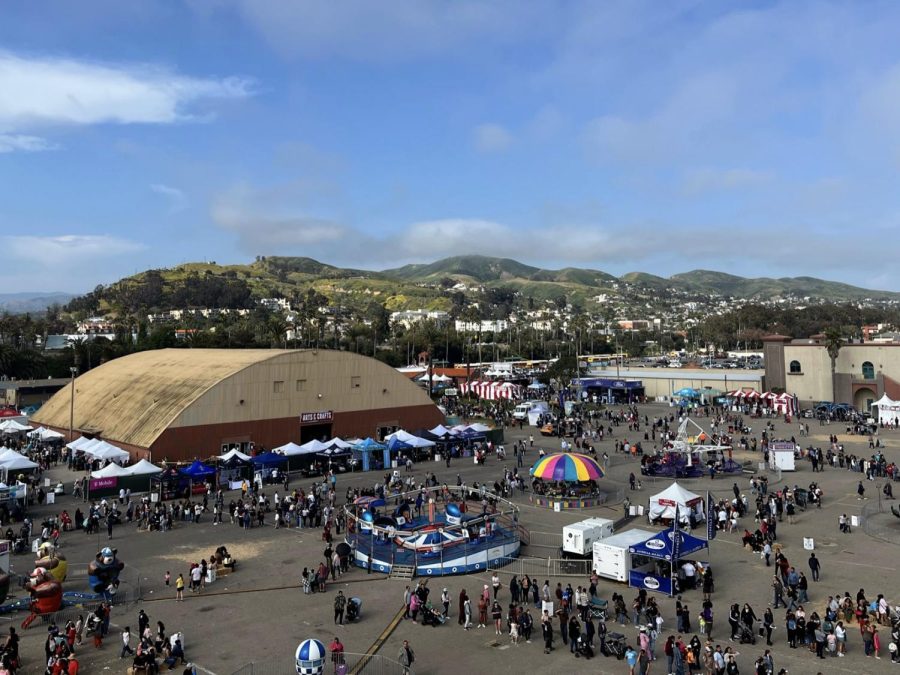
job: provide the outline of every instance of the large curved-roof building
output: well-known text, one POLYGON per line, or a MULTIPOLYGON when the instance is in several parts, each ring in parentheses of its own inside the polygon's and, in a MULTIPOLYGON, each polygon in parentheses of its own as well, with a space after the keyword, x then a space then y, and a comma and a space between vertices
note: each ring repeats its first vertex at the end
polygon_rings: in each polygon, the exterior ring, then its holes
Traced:
POLYGON ((430 428, 443 421, 444 417, 422 389, 389 366, 375 359, 348 352, 325 350, 265 350, 167 349, 135 353, 109 362, 78 377, 74 383, 74 407, 71 385, 56 393, 32 418, 34 422, 67 433, 71 425, 74 436, 89 433, 130 451, 136 457, 177 460, 219 454, 224 447, 274 447, 290 441, 302 443, 315 438, 376 436, 400 426, 409 429, 430 428))

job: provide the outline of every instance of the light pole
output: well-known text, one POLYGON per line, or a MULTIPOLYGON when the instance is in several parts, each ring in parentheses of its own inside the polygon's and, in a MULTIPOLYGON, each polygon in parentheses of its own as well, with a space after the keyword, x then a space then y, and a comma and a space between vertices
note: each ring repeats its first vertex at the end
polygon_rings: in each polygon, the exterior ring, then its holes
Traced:
POLYGON ((74 422, 74 409, 75 387, 75 379, 77 372, 77 368, 74 366, 70 367, 71 381, 70 404, 69 442, 74 440, 73 430, 74 422))

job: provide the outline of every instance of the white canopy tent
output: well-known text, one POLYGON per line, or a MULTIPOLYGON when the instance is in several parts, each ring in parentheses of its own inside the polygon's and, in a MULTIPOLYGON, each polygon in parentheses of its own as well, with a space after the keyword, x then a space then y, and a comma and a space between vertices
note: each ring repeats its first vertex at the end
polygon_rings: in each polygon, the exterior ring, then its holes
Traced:
POLYGON ((302 445, 291 442, 273 449, 274 453, 283 455, 288 457, 316 453, 328 446, 315 439, 302 445))
POLYGON ((877 401, 871 405, 878 407, 878 420, 879 424, 892 425, 900 423, 900 401, 895 401, 891 399, 885 394, 877 401))
POLYGON ((146 459, 141 459, 139 462, 124 469, 130 475, 144 475, 162 472, 162 468, 154 465, 146 459))
POLYGON ((5 469, 7 472, 12 471, 24 471, 36 469, 39 465, 23 455, 14 451, 5 452, 0 460, 0 468, 5 469))
POLYGON ((327 441, 323 444, 328 448, 333 449, 335 448, 344 450, 353 448, 354 444, 341 439, 337 437, 335 437, 327 441))
POLYGON ((78 451, 87 445, 93 442, 93 439, 89 439, 83 436, 82 436, 66 444, 66 448, 67 447, 73 450, 78 451))
POLYGON ((437 437, 444 438, 457 435, 455 431, 446 427, 439 425, 434 428, 429 430, 429 434, 430 433, 437 437))
POLYGON ((436 446, 435 442, 415 436, 401 429, 385 437, 385 442, 389 442, 395 438, 399 441, 407 444, 415 448, 424 448, 436 446))
POLYGON ((243 461, 248 461, 252 458, 250 456, 243 453, 236 449, 233 449, 228 452, 220 456, 219 459, 222 461, 228 461, 233 458, 237 458, 243 461))
POLYGON ((114 463, 111 463, 101 469, 91 473, 91 478, 104 478, 123 477, 132 475, 130 470, 114 463))
POLYGON ((45 428, 41 426, 27 434, 30 438, 38 438, 39 440, 46 441, 55 440, 64 438, 64 434, 45 428))
POLYGON ((689 522, 692 515, 694 520, 705 520, 704 509, 704 500, 701 496, 691 492, 680 486, 677 482, 673 482, 670 486, 658 494, 651 497, 649 501, 648 516, 651 523, 660 519, 673 520, 678 509, 680 523, 685 524, 689 522))
POLYGON ((85 452, 96 459, 103 460, 107 460, 121 464, 131 458, 130 453, 104 441, 98 443, 85 452))
POLYGON ((11 419, 0 422, 0 432, 9 434, 20 433, 33 430, 33 428, 14 419, 11 419))
POLYGON ((18 457, 22 455, 13 449, 3 446, 0 450, 0 465, 2 465, 4 459, 8 457, 13 458, 18 457))

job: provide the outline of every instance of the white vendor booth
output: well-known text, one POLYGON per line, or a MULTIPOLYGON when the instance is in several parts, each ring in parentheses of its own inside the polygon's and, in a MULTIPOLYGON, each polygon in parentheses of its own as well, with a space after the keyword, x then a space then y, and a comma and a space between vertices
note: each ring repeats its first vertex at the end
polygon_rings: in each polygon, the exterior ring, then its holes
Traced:
POLYGON ((676 481, 667 488, 649 499, 648 517, 651 524, 659 520, 671 520, 675 518, 677 508, 682 525, 705 520, 704 498, 680 486, 676 481))
POLYGON ((783 471, 795 471, 795 458, 796 444, 790 441, 772 441, 769 445, 768 449, 769 455, 769 467, 774 470, 779 468, 783 471))
POLYGON ((878 408, 878 415, 877 420, 880 425, 896 425, 900 419, 900 401, 895 401, 891 399, 885 394, 877 401, 872 404, 878 408))

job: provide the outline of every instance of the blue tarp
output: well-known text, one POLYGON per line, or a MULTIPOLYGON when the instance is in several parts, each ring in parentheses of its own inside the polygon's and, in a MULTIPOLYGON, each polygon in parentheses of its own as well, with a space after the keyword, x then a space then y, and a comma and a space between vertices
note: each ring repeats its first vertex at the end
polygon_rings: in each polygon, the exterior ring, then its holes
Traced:
POLYGON ((216 474, 216 469, 204 464, 198 460, 195 460, 189 467, 179 470, 179 474, 194 478, 201 478, 213 476, 216 474))
POLYGON ((691 554, 708 547, 708 542, 679 530, 667 529, 644 542, 630 547, 630 553, 656 559, 672 561, 674 547, 674 536, 680 537, 680 545, 676 559, 681 559, 691 554))
POLYGON ((391 452, 395 452, 399 450, 405 450, 413 448, 412 445, 395 437, 388 442, 387 447, 391 452))
POLYGON ((285 463, 288 461, 288 457, 271 452, 267 452, 251 458, 251 463, 255 466, 262 466, 266 467, 280 465, 285 463))

